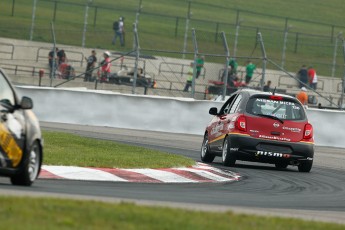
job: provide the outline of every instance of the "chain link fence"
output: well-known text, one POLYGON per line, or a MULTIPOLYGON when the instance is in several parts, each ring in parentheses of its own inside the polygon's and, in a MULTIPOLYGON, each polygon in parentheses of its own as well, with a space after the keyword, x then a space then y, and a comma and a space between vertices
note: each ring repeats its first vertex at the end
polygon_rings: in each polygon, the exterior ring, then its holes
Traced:
MULTIPOLYGON (((294 74, 303 64, 312 65, 316 68, 319 75, 338 77, 327 92, 326 82, 320 78, 318 90, 326 92, 326 97, 312 92, 324 104, 332 106, 342 99, 343 89, 341 78, 344 74, 343 64, 344 60, 344 47, 342 34, 335 35, 340 26, 281 17, 219 7, 211 5, 177 2, 178 6, 186 10, 174 16, 166 12, 157 13, 141 7, 142 1, 130 1, 126 4, 115 9, 111 7, 94 5, 89 2, 74 4, 68 2, 43 0, 38 1, 35 20, 37 25, 31 24, 35 41, 51 41, 51 29, 46 23, 47 14, 51 16, 55 26, 54 32, 58 43, 64 43, 66 37, 75 46, 83 45, 101 50, 120 50, 112 52, 112 74, 107 83, 96 81, 98 68, 94 70, 94 82, 83 82, 85 65, 83 61, 85 54, 78 51, 66 50, 70 62, 76 71, 72 79, 51 79, 51 86, 75 87, 82 85, 90 89, 101 89, 127 93, 181 97, 191 97, 199 99, 210 99, 219 95, 223 96, 231 91, 232 84, 227 90, 224 82, 227 69, 226 64, 231 59, 235 59, 238 64, 237 77, 239 82, 245 81, 245 67, 249 58, 257 67, 249 86, 260 90, 267 80, 267 74, 280 91, 295 94, 298 84, 294 74), (113 34, 111 23, 120 16, 124 16, 126 25, 125 48, 111 45, 113 34), (194 76, 191 86, 186 90, 187 82, 190 76, 191 63, 195 64, 200 55, 206 60, 199 77, 194 76), (206 15, 209 10, 218 10, 216 18, 201 18, 197 15, 206 15), (308 33, 307 27, 316 25, 318 34, 308 33), (264 42, 258 42, 258 34, 264 35, 264 42), (136 22, 137 30, 133 30, 130 22, 136 22), (263 53, 262 44, 264 44, 267 57, 263 53), (66 22, 63 17, 75 19, 66 22), (142 76, 139 80, 138 71, 142 71, 142 76), (74 14, 82 10, 85 14, 74 14), (280 23, 270 23, 274 20, 280 23), (329 94, 333 90, 334 95, 329 94)), ((37 62, 43 61, 48 50, 37 51, 37 62)), ((0 34, 10 28, 0 27, 0 34)), ((39 85, 49 85, 43 81, 39 85)), ((22 23, 30 24, 28 19, 22 23)), ((31 74, 33 75, 38 70, 34 69, 31 74)), ((10 55, 5 48, 6 55, 10 55)), ((17 3, 13 2, 14 9, 17 3)), ((12 10, 13 17, 16 11, 12 10)), ((23 28, 14 28, 19 31, 23 28)))

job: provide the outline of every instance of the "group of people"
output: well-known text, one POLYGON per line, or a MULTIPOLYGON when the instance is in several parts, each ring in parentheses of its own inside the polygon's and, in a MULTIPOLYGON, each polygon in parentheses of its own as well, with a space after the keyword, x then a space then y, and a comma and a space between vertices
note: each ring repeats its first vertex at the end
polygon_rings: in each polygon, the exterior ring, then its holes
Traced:
POLYGON ((68 63, 67 57, 65 52, 64 49, 60 49, 56 47, 55 49, 51 50, 48 54, 48 62, 50 70, 50 75, 52 78, 55 77, 56 70, 59 78, 68 79, 74 76, 75 76, 74 68, 68 63))
POLYGON ((316 71, 312 66, 309 66, 307 69, 306 65, 302 65, 301 69, 298 71, 297 75, 300 82, 299 83, 300 88, 308 86, 312 89, 315 90, 317 89, 317 83, 318 81, 316 71))

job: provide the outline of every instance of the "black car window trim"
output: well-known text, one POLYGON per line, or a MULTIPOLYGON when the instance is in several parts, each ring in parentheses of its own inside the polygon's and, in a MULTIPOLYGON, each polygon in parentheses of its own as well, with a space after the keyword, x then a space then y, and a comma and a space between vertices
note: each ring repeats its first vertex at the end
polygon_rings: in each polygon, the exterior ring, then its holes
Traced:
POLYGON ((231 96, 228 100, 222 107, 219 113, 219 115, 221 115, 228 114, 234 101, 235 101, 238 95, 239 94, 235 94, 231 96), (228 106, 230 107, 226 110, 228 111, 225 111, 228 106))
POLYGON ((242 100, 243 96, 240 94, 239 94, 234 101, 233 105, 230 107, 230 109, 229 113, 231 114, 236 112, 242 100))

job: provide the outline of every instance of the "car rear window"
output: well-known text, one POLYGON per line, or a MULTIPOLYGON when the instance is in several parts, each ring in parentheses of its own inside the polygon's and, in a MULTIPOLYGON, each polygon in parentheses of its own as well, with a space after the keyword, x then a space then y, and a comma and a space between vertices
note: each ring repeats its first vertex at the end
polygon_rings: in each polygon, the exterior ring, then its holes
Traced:
POLYGON ((289 99, 280 97, 278 100, 274 99, 257 97, 250 98, 246 107, 246 112, 250 114, 256 115, 261 114, 274 116, 282 120, 304 120, 306 116, 302 107, 299 103, 289 99))

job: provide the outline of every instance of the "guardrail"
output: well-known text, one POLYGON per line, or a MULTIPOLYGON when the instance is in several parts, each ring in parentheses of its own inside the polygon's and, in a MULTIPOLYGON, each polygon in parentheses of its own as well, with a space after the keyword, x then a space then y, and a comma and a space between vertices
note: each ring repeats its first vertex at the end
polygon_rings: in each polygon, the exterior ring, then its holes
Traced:
MULTIPOLYGON (((69 63, 79 63, 81 67, 82 65, 83 67, 84 58, 84 54, 81 52, 68 50, 64 49, 69 63), (71 54, 73 55, 68 55, 71 54), (80 58, 77 58, 78 57, 80 58)), ((52 50, 49 48, 43 47, 39 47, 41 48, 38 48, 36 56, 36 62, 38 62, 40 60, 44 60, 48 62, 48 58, 49 52, 52 50), (43 56, 42 52, 45 51, 43 56)))
POLYGON ((9 55, 11 60, 13 60, 14 52, 14 45, 12 44, 6 43, 2 43, 1 41, 0 46, 0 50, 1 58, 5 59, 6 57, 3 55, 9 55), (8 49, 11 51, 6 50, 8 49))
POLYGON ((37 76, 39 75, 39 71, 42 69, 46 72, 50 72, 49 68, 45 67, 41 67, 25 65, 16 65, 10 64, 12 65, 7 65, 1 64, 1 68, 6 70, 7 75, 8 74, 12 74, 17 75, 21 73, 25 73, 27 75, 33 76, 37 76))
MULTIPOLYGON (((158 75, 159 74, 164 73, 177 74, 181 77, 188 74, 188 71, 190 67, 190 65, 177 63, 165 62, 161 62, 159 65, 158 75), (180 71, 176 71, 177 68, 180 71), (165 67, 167 68, 162 68, 165 67)), ((205 78, 206 73, 206 69, 204 66, 201 71, 200 76, 202 76, 204 80, 205 78)))
MULTIPOLYGON (((212 117, 208 113, 209 108, 222 106, 223 102, 193 100, 189 98, 185 99, 150 96, 129 95, 100 91, 92 91, 82 90, 29 87, 17 86, 21 94, 31 97, 34 102, 34 110, 38 117, 42 121, 85 125, 85 120, 90 125, 155 131, 179 133, 203 135, 205 127, 212 117), (86 113, 80 111, 91 111, 86 113)), ((310 122, 313 124, 316 144, 322 146, 345 147, 345 132, 342 131, 345 129, 345 111, 333 111, 321 109, 308 109, 307 111, 310 122)))

